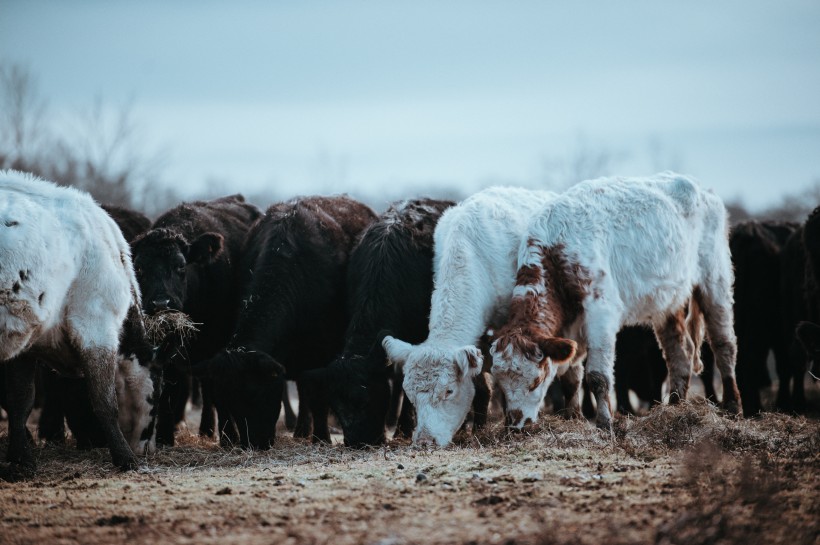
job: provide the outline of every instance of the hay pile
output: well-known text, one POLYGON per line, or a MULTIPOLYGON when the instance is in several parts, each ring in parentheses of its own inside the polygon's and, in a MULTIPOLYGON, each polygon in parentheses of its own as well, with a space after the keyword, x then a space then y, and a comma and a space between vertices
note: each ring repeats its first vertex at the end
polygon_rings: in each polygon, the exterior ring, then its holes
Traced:
POLYGON ((188 315, 182 312, 170 310, 144 316, 144 321, 146 333, 151 343, 158 346, 174 335, 182 348, 184 346, 191 341, 199 330, 197 326, 202 325, 192 321, 188 315))

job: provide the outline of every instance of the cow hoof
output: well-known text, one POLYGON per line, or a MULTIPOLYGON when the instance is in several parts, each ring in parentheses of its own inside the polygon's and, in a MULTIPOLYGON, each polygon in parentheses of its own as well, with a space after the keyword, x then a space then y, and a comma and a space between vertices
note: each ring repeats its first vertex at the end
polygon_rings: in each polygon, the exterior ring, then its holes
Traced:
POLYGON ((743 416, 741 405, 736 401, 728 401, 730 402, 725 402, 723 406, 723 410, 733 416, 739 417, 743 416))
POLYGON ((293 437, 296 438, 310 438, 312 435, 310 429, 306 429, 302 427, 297 427, 294 431, 293 437))
POLYGON ((29 464, 11 463, 0 464, 0 480, 8 482, 18 482, 34 478, 36 467, 33 463, 29 464))
POLYGON ((119 456, 114 460, 114 464, 122 471, 129 471, 138 469, 139 465, 137 458, 132 454, 128 456, 119 456))
POLYGON ((596 427, 600 430, 613 436, 613 428, 611 419, 602 420, 601 418, 596 421, 596 427))

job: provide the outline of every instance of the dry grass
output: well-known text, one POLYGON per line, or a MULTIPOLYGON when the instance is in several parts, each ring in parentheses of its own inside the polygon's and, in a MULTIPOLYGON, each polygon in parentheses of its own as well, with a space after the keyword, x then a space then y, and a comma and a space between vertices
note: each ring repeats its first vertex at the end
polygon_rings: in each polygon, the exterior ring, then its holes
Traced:
MULTIPOLYGON (((820 426, 816 420, 771 414, 755 420, 731 420, 706 402, 694 401, 675 406, 660 406, 643 418, 618 418, 614 437, 598 431, 590 423, 546 415, 530 432, 507 434, 498 422, 474 435, 460 434, 452 448, 422 451, 397 440, 383 447, 356 451, 337 445, 316 445, 281 435, 270 451, 223 449, 184 430, 178 433, 178 446, 146 457, 140 471, 122 474, 113 469, 105 449, 82 453, 66 447, 40 447, 38 477, 27 483, 0 484, 0 543, 104 543, 126 539, 136 543, 394 543, 665 543, 812 543, 820 533, 820 426)), ((0 431, 0 451, 7 442, 0 431)))
POLYGON ((198 331, 198 324, 192 321, 188 315, 182 312, 169 310, 160 312, 150 315, 144 315, 144 321, 146 334, 151 343, 158 347, 168 336, 175 335, 179 341, 180 347, 184 347, 194 336, 198 331))

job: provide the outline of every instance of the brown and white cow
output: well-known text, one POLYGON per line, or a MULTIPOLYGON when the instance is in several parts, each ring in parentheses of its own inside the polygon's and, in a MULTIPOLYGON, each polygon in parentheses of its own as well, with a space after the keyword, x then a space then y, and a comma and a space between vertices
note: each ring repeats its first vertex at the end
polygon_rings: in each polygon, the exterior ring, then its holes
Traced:
MULTIPOLYGON (((683 175, 664 173, 648 178, 606 178, 580 183, 545 205, 530 224, 518 255, 518 274, 507 324, 495 333, 492 343, 493 373, 506 398, 508 424, 518 428, 535 419, 546 391, 555 376, 569 374, 571 384, 580 384, 581 363, 586 356, 586 377, 597 403, 597 426, 611 431, 610 390, 612 386, 616 336, 623 325, 646 324, 653 326, 669 369, 672 402, 686 398, 691 372, 700 363, 695 349, 699 342, 701 309, 711 347, 724 380, 724 406, 731 412, 740 413, 739 398, 735 377, 736 342, 732 320, 732 289, 733 275, 727 236, 727 213, 721 200, 683 175), (693 320, 686 324, 691 299, 693 320)), ((571 411, 579 412, 577 393, 571 400, 571 411)))

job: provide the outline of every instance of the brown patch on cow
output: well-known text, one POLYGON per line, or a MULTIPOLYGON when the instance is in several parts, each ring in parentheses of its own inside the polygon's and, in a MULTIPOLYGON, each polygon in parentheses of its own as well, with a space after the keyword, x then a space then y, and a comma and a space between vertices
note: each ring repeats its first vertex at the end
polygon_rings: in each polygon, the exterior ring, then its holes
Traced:
POLYGON ((517 286, 539 285, 544 288, 541 294, 529 293, 512 298, 509 321, 498 331, 498 349, 502 351, 509 346, 517 353, 533 360, 538 340, 558 336, 563 327, 575 321, 583 310, 583 300, 590 292, 591 276, 586 268, 568 259, 563 245, 548 247, 538 246, 536 241, 529 239, 527 244, 538 247, 543 267, 526 266, 519 269, 517 278, 524 278, 527 283, 517 282, 517 286), (535 277, 538 270, 537 282, 531 282, 535 277))
POLYGON ((540 267, 528 265, 524 265, 518 270, 516 278, 516 286, 523 286, 536 285, 542 283, 542 271, 540 267))
POLYGON ((533 391, 541 385, 544 381, 547 375, 542 373, 537 377, 529 387, 529 391, 533 391))

